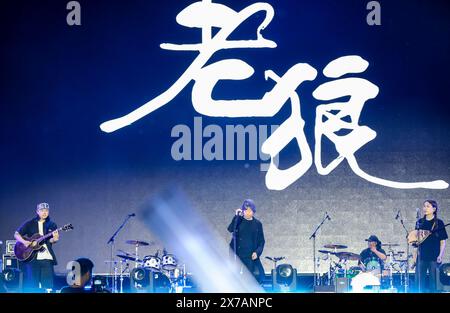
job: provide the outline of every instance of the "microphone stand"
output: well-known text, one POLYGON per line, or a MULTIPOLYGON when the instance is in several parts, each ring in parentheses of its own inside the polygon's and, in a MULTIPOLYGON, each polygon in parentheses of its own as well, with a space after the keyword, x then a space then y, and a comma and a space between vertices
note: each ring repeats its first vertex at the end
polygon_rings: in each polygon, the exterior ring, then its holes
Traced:
POLYGON ((237 218, 235 218, 233 232, 233 240, 234 256, 235 264, 237 260, 237 239, 236 235, 238 223, 240 216, 239 214, 234 216, 237 218))
POLYGON ((325 216, 319 225, 317 227, 313 233, 309 238, 309 240, 313 239, 313 253, 314 271, 314 277, 313 288, 315 288, 317 284, 316 271, 316 235, 319 229, 321 228, 325 221, 327 219, 331 220, 327 212, 325 216))
MULTIPOLYGON (((422 285, 421 279, 422 279, 421 275, 420 266, 420 256, 421 244, 418 244, 417 248, 416 263, 415 267, 417 282, 418 292, 421 293, 422 289, 421 285, 422 285)), ((419 208, 417 211, 416 220, 416 224, 415 228, 418 232, 418 238, 419 240, 420 229, 419 231, 420 225, 419 221, 420 219, 419 208)))
POLYGON ((408 293, 409 285, 409 250, 408 235, 409 233, 405 225, 404 224, 403 218, 400 210, 399 212, 396 219, 400 218, 400 222, 402 226, 405 231, 406 235, 406 264, 405 273, 404 292, 407 293, 408 293))
POLYGON ((115 242, 115 238, 125 225, 131 217, 136 216, 133 214, 129 214, 124 221, 115 232, 108 241, 106 245, 110 245, 110 261, 111 259, 110 266, 110 270, 111 280, 112 278, 111 284, 113 288, 112 292, 115 293, 117 292, 116 279, 117 278, 112 276, 112 267, 114 246, 115 242))

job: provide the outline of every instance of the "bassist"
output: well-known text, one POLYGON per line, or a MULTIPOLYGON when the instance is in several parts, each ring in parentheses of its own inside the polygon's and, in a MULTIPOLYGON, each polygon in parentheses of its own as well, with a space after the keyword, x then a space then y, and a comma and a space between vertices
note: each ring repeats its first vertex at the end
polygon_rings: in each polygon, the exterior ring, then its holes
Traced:
POLYGON ((26 239, 37 233, 41 235, 45 235, 49 233, 53 233, 51 237, 45 241, 43 248, 38 251, 34 257, 20 264, 24 274, 24 290, 28 292, 38 291, 39 289, 53 289, 54 267, 57 263, 56 257, 52 248, 52 244, 56 243, 59 239, 59 235, 57 230, 57 226, 54 222, 50 220, 49 213, 49 207, 48 203, 38 203, 36 210, 36 217, 26 222, 16 231, 14 236, 16 240, 27 246, 28 246, 32 243, 26 239))

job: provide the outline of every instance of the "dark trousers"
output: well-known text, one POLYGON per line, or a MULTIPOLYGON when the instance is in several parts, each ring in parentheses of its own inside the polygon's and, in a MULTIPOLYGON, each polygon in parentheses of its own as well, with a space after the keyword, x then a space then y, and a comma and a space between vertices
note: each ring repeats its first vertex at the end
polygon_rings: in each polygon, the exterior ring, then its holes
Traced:
POLYGON ((38 292, 47 289, 53 289, 54 272, 54 268, 53 261, 49 260, 34 260, 22 264, 23 277, 24 281, 24 292, 38 292))
POLYGON ((264 269, 261 262, 259 258, 255 259, 257 260, 252 260, 251 257, 240 257, 239 255, 239 258, 244 265, 245 265, 248 270, 255 278, 258 282, 258 283, 262 284, 265 276, 264 269))
POLYGON ((436 261, 429 261, 419 260, 417 264, 415 278, 415 284, 417 292, 427 292, 426 286, 427 278, 427 272, 430 274, 428 279, 429 283, 429 287, 428 292, 436 292, 436 284, 437 280, 436 271, 438 265, 436 261))

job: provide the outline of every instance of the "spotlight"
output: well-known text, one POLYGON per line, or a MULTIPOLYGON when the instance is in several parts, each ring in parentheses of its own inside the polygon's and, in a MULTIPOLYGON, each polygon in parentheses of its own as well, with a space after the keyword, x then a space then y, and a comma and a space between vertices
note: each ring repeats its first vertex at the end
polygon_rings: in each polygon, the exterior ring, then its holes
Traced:
POLYGON ((296 287, 297 271, 289 264, 281 264, 276 267, 276 269, 273 269, 272 272, 273 280, 272 278, 273 288, 274 291, 295 291, 296 287))
POLYGON ((170 282, 168 278, 164 273, 158 272, 143 268, 136 268, 131 271, 130 277, 130 288, 132 292, 155 293, 162 293, 169 292, 171 287, 170 282))
POLYGON ((450 263, 446 263, 441 265, 440 265, 437 270, 437 290, 440 291, 450 291, 450 263))
POLYGON ((21 271, 18 269, 12 268, 8 268, 1 273, 1 279, 6 290, 7 291, 17 291, 21 290, 22 286, 23 275, 21 271))

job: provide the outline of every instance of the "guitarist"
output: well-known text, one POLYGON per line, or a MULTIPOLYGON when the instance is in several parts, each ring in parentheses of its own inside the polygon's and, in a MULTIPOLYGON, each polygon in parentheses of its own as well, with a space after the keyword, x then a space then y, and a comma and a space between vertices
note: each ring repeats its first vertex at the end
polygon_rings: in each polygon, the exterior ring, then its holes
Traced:
POLYGON ((419 234, 418 239, 426 237, 426 231, 431 231, 431 233, 417 248, 414 258, 415 258, 416 276, 415 278, 417 291, 420 292, 425 290, 426 276, 428 270, 429 274, 429 286, 430 292, 436 292, 436 269, 442 262, 448 237, 443 221, 437 218, 438 206, 437 202, 433 200, 426 200, 423 205, 423 212, 424 216, 417 221, 416 228, 419 234))
POLYGON ((39 250, 34 257, 24 262, 21 262, 21 268, 24 274, 24 287, 26 291, 36 291, 40 289, 53 289, 54 267, 57 263, 56 257, 51 246, 59 240, 59 235, 57 231, 57 226, 54 222, 50 220, 49 213, 49 203, 38 203, 36 210, 36 217, 26 222, 16 231, 14 236, 16 240, 27 246, 28 246, 32 243, 23 237, 30 237, 37 233, 44 235, 53 232, 53 236, 48 239, 43 246, 43 249, 39 250))

